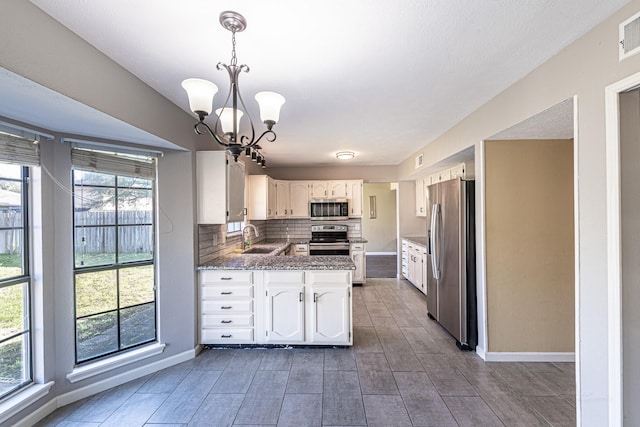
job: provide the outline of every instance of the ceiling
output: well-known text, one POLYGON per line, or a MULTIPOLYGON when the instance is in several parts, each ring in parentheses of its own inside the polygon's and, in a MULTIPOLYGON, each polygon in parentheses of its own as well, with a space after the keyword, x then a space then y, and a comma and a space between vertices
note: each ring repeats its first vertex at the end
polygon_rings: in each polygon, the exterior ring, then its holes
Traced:
POLYGON ((187 112, 187 97, 179 83, 187 77, 207 78, 221 89, 213 103, 217 107, 227 86, 226 74, 215 69, 217 62, 230 62, 230 34, 218 24, 219 12, 232 9, 243 14, 248 22, 247 30, 237 35, 238 63, 250 65, 251 71, 241 76, 240 85, 252 116, 258 118, 252 95, 261 90, 274 90, 287 98, 277 127, 278 141, 264 144, 263 152, 272 166, 336 165, 335 151, 353 150, 357 157, 349 162, 356 165, 392 165, 400 163, 418 148, 430 142, 626 4, 629 0, 539 0, 526 2, 509 0, 352 0, 348 1, 248 0, 31 0, 33 3, 187 112))

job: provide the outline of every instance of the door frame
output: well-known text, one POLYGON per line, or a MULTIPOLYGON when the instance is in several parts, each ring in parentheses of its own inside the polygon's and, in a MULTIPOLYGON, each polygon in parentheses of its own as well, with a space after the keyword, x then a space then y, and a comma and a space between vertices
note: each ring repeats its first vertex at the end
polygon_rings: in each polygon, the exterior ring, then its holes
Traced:
POLYGON ((640 73, 636 73, 605 88, 606 167, 607 209, 607 270, 608 302, 608 370, 609 426, 623 426, 623 384, 622 373, 623 367, 622 350, 622 334, 623 330, 622 317, 621 224, 620 134, 619 127, 620 116, 619 99, 619 94, 640 85, 640 73))

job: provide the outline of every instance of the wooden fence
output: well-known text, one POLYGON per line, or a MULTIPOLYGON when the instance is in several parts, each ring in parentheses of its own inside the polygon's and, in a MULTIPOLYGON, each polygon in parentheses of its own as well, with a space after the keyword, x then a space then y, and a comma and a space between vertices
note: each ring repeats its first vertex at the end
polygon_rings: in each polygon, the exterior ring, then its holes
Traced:
MULTIPOLYGON (((115 211, 85 211, 76 213, 75 220, 75 236, 76 252, 95 254, 100 253, 111 253, 115 252, 116 233, 118 233, 118 248, 120 253, 145 253, 153 251, 153 236, 152 211, 119 211, 118 216, 118 227, 115 226, 115 211)), ((21 211, 17 210, 0 210, 0 254, 20 253, 22 249, 21 211)))

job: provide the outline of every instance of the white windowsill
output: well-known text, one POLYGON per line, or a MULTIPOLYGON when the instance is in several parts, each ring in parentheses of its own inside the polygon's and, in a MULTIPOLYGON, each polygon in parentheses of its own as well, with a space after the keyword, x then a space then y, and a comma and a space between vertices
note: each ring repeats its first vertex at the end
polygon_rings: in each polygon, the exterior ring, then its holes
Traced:
POLYGON ((14 396, 1 403, 0 404, 0 423, 4 422, 8 419, 38 400, 47 395, 54 384, 54 380, 44 384, 34 384, 25 388, 14 396))
POLYGON ((67 374, 66 378, 72 383, 80 381, 121 367, 153 356, 162 353, 167 345, 156 343, 151 345, 143 347, 139 349, 120 354, 75 368, 71 373, 67 374))

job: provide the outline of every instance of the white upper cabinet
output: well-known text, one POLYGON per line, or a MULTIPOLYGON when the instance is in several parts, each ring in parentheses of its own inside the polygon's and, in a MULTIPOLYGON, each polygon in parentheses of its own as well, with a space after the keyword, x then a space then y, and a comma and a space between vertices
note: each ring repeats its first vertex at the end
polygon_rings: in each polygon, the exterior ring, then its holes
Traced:
POLYGON ((363 213, 363 180, 350 180, 346 182, 346 186, 347 192, 346 196, 349 201, 349 218, 358 218, 362 217, 363 213))
POLYGON ((276 180, 276 210, 275 217, 280 219, 289 217, 290 206, 289 183, 288 181, 276 180))
POLYGON ((307 181, 289 181, 289 193, 290 207, 289 218, 310 218, 309 207, 309 203, 310 183, 307 181))
POLYGON ((251 175, 247 177, 248 186, 247 209, 247 218, 250 220, 263 220, 275 218, 276 206, 276 185, 274 180, 265 175, 251 175))
POLYGON ((196 157, 197 223, 202 224, 224 224, 228 222, 244 221, 244 201, 245 169, 243 161, 235 162, 231 156, 225 151, 198 151, 196 157))
POLYGON ((328 198, 347 198, 347 185, 346 181, 330 181, 327 183, 328 191, 328 198))
POLYGON ((322 181, 312 181, 311 188, 310 198, 315 199, 319 199, 326 198, 330 197, 330 191, 328 187, 328 182, 322 181))

